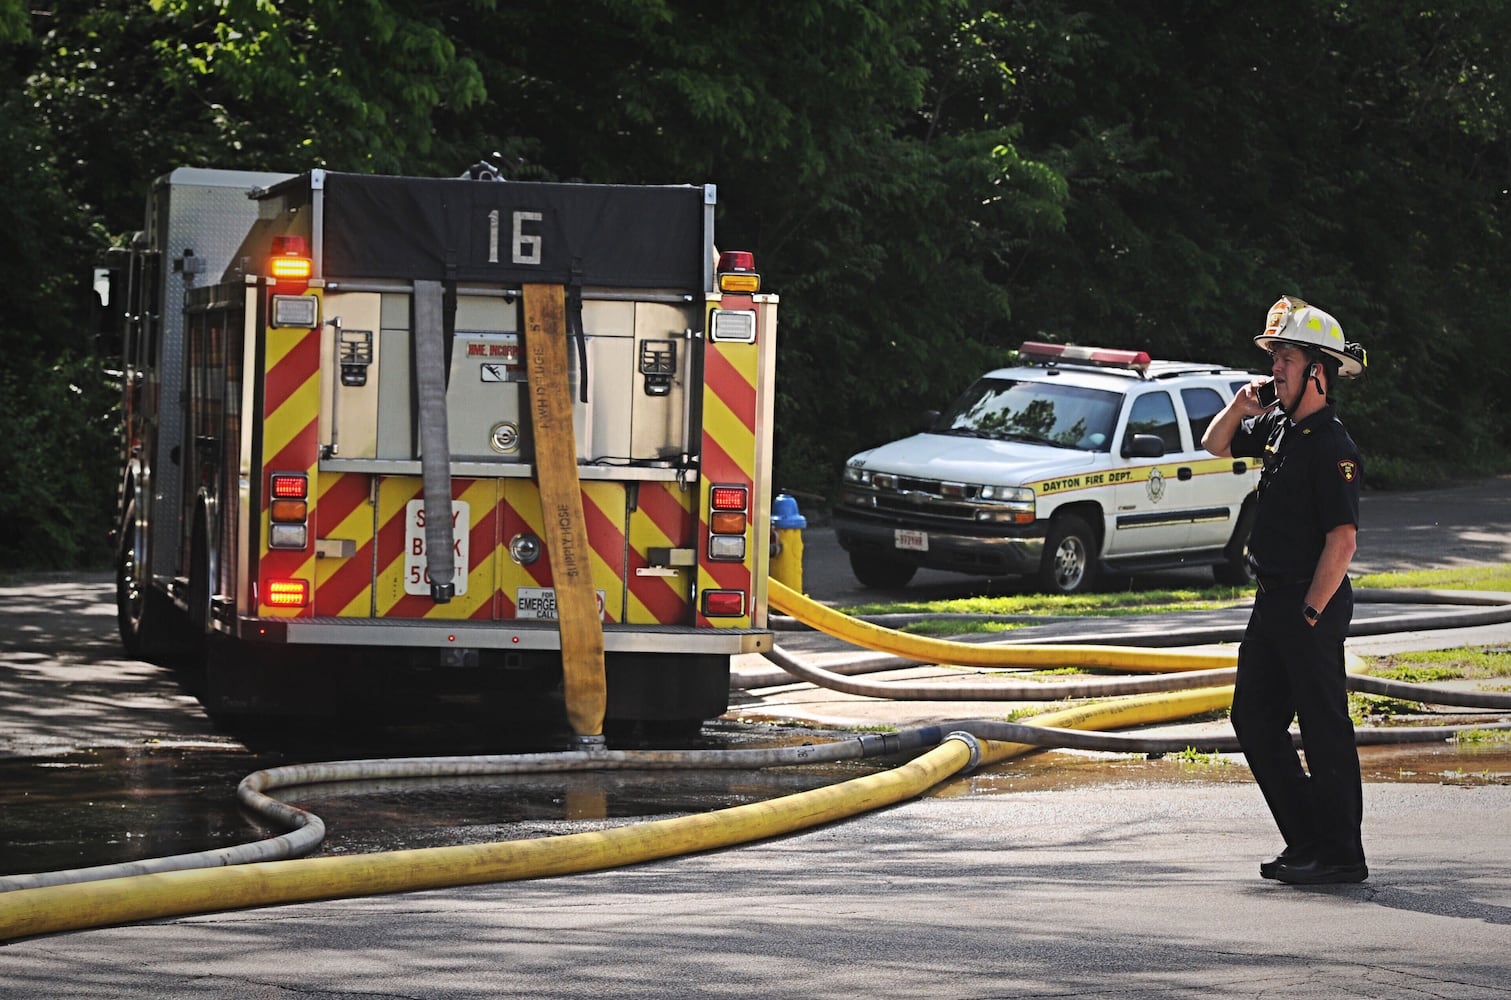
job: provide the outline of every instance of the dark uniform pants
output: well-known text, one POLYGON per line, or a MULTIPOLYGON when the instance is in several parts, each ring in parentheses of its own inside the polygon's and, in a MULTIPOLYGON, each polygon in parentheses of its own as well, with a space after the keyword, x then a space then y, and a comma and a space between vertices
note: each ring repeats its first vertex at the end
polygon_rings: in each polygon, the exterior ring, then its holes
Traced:
POLYGON ((1353 727, 1348 711, 1343 647, 1353 610, 1351 586, 1345 578, 1314 627, 1302 615, 1308 582, 1262 583, 1240 648, 1231 720, 1245 757, 1290 852, 1310 852, 1327 864, 1351 864, 1365 860, 1361 841, 1362 799, 1361 774, 1353 727), (1298 720, 1307 763, 1304 770, 1288 730, 1293 717, 1298 720))

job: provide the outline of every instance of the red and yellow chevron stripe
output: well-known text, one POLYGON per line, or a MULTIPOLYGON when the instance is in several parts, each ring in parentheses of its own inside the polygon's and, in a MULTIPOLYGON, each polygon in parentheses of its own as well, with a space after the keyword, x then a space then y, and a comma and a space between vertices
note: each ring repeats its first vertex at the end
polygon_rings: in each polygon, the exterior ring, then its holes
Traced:
MULTIPOLYGON (((423 499, 423 482, 416 476, 379 477, 358 473, 322 473, 318 479, 314 535, 321 539, 351 542, 351 556, 316 560, 315 616, 509 620, 517 617, 516 596, 521 588, 548 588, 554 585, 547 556, 526 567, 509 555, 509 542, 519 534, 542 536, 545 526, 535 483, 522 479, 455 480, 452 499, 468 511, 467 580, 450 604, 434 604, 405 555, 422 532, 409 521, 412 505, 423 499)), ((605 621, 641 624, 690 624, 690 579, 637 573, 648 566, 651 547, 688 547, 695 533, 691 493, 670 482, 630 483, 589 481, 583 487, 594 587, 604 593, 605 621)))
MULTIPOLYGON (((700 498, 698 585, 700 592, 712 589, 739 590, 751 596, 756 542, 765 536, 752 521, 746 529, 746 558, 743 563, 709 561, 703 540, 708 534, 709 489, 715 484, 746 484, 753 502, 756 471, 756 397, 760 358, 758 344, 708 342, 706 346, 700 498)), ((749 627, 751 610, 747 600, 747 613, 744 617, 709 619, 699 614, 696 623, 705 627, 749 627)))
MULTIPOLYGON (((262 506, 258 512, 260 545, 256 564, 251 570, 259 580, 280 579, 302 579, 315 582, 314 550, 273 550, 268 547, 269 522, 267 476, 272 471, 306 472, 314 485, 318 470, 318 434, 320 350, 319 329, 268 328, 265 339, 260 463, 254 466, 262 478, 262 506)), ((313 613, 312 607, 296 608, 271 607, 259 600, 267 590, 259 586, 257 615, 271 617, 307 617, 313 613)), ((311 497, 311 517, 316 498, 311 497)))

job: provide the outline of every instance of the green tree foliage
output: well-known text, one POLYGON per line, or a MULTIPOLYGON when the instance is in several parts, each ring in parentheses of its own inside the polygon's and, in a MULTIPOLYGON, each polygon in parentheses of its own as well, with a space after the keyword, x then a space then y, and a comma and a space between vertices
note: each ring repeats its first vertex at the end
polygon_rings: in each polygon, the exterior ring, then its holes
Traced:
POLYGON ((4 469, 5 487, 0 490, 0 566, 64 567, 97 559, 104 549, 110 522, 109 498, 117 474, 111 410, 116 398, 92 353, 86 268, 98 235, 67 189, 65 156, 35 115, 23 86, 32 35, 24 7, 0 1, 0 172, 7 182, 0 204, 0 269, 6 294, 0 320, 0 404, 0 469, 4 469))
MULTIPOLYGON (((42 5, 0 0, 0 133, 12 186, 0 204, 9 310, 0 320, 0 347, 16 360, 0 425, 12 461, 115 469, 98 444, 111 404, 87 371, 87 278, 94 251, 138 225, 149 180, 176 165, 454 174, 484 156, 515 178, 719 184, 721 243, 755 251, 768 287, 783 296, 779 355, 778 480, 823 494, 849 451, 904 432, 1026 338, 1146 348, 1157 355, 1260 365, 1251 338, 1272 299, 1297 293, 1332 311, 1372 355, 1367 381, 1343 394, 1374 482, 1507 467, 1507 236, 1509 4, 1496 0, 1443 4, 1286 0, 1255 6, 1204 0, 802 0, 746 6, 687 0, 587 0, 503 5, 490 0, 60 0, 42 5)), ((110 488, 41 472, 29 509, 110 508, 110 488)), ((91 528, 61 515, 34 533, 60 561, 89 559, 91 528)))
POLYGON ((0 0, 0 45, 8 45, 24 41, 30 37, 30 27, 26 5, 20 0, 0 0))
POLYGON ((464 109, 482 100, 485 90, 475 63, 457 55, 457 46, 435 4, 384 0, 154 0, 150 4, 163 20, 164 33, 153 41, 153 52, 176 96, 192 94, 203 105, 214 130, 214 152, 274 169, 300 169, 327 164, 350 171, 390 173, 416 169, 435 154, 431 116, 446 109, 464 109))

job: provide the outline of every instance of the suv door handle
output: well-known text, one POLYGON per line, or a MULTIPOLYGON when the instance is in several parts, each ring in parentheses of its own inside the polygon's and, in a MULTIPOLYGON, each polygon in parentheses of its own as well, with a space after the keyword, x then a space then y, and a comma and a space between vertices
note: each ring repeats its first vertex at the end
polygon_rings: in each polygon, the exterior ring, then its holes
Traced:
POLYGON ((1245 474, 1247 471, 1247 462, 1239 460, 1233 462, 1232 470, 1234 474, 1239 475, 1245 474))
POLYGON ((1177 471, 1177 479, 1182 482, 1189 481, 1193 478, 1193 470, 1189 467, 1179 467, 1177 471))

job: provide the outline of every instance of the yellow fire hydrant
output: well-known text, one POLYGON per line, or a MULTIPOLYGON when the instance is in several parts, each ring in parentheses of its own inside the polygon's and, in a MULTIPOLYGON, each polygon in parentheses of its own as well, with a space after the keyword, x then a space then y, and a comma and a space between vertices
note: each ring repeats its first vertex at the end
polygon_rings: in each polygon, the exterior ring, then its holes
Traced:
POLYGON ((771 555, 770 570, 772 577, 799 594, 803 593, 803 548, 802 531, 806 526, 806 518, 800 514, 796 498, 784 493, 779 493, 773 498, 771 519, 771 555))

